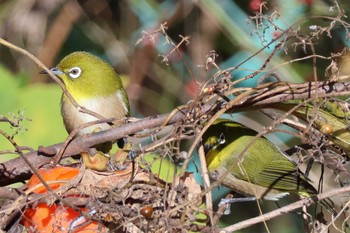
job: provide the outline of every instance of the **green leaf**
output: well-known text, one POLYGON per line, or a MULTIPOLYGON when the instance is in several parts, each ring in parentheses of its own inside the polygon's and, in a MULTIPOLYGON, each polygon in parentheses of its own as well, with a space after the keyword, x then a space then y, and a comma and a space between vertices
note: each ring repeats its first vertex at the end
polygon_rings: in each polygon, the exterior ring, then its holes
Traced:
POLYGON ((168 158, 163 158, 160 154, 156 153, 148 153, 143 156, 143 160, 140 165, 144 168, 149 168, 152 173, 165 182, 170 183, 172 183, 175 175, 179 175, 180 173, 180 168, 176 167, 176 165, 168 158))

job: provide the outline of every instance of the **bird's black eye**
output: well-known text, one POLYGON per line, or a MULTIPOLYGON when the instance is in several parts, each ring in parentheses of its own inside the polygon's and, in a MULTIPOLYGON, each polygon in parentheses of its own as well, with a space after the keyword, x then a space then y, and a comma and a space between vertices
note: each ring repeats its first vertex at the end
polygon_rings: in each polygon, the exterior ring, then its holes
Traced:
POLYGON ((69 69, 68 73, 70 77, 75 79, 79 77, 80 77, 81 73, 81 69, 78 67, 74 67, 70 69, 69 69))

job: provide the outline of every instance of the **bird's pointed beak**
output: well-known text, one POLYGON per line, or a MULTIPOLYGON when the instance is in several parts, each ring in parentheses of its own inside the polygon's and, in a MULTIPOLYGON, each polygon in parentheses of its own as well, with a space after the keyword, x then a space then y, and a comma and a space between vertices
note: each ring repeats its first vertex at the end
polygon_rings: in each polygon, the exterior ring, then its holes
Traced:
MULTIPOLYGON (((61 75, 65 73, 58 68, 56 67, 53 68, 50 69, 50 70, 53 74, 57 75, 61 75)), ((40 74, 46 74, 48 73, 44 70, 43 70, 38 73, 40 74)))

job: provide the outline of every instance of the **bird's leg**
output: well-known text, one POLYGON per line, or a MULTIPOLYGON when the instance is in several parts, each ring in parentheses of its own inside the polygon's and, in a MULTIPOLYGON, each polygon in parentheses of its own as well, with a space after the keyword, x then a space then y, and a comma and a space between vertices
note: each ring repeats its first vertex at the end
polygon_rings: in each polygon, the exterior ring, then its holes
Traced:
MULTIPOLYGON (((99 149, 104 149, 104 146, 105 145, 101 144, 96 146, 96 148, 89 148, 88 150, 80 152, 84 164, 87 168, 98 171, 107 171, 108 169, 108 164, 110 160, 110 156, 109 155, 104 153, 105 152, 99 149)), ((93 133, 99 132, 103 130, 99 127, 98 127, 93 130, 93 133)))

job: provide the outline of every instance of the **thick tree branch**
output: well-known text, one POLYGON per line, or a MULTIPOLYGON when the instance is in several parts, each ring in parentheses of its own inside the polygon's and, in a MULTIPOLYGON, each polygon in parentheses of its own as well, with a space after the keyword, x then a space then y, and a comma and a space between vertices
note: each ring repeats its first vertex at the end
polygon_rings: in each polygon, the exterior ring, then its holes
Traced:
MULTIPOLYGON (((81 136, 76 138, 69 144, 65 150, 63 157, 67 157, 72 155, 79 154, 81 151, 93 146, 104 142, 111 141, 142 131, 146 129, 150 129, 161 126, 168 118, 169 114, 165 114, 161 115, 148 117, 136 122, 126 124, 120 127, 113 128, 109 130, 99 132, 81 136)), ((0 164, 0 186, 2 186, 17 182, 29 177, 32 173, 29 167, 22 158, 19 157, 0 164)), ((44 148, 39 148, 39 150, 24 154, 35 167, 40 167, 53 161, 52 157, 58 153, 63 144, 64 143, 60 143, 44 148), (45 150, 45 154, 41 153, 45 150)), ((180 121, 183 117, 183 113, 178 111, 168 122, 169 125, 180 121)))

